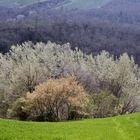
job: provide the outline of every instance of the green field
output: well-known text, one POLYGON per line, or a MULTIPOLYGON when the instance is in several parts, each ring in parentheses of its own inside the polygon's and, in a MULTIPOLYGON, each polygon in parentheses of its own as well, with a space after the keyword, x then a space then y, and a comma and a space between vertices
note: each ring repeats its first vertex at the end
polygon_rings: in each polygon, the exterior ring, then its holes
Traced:
POLYGON ((0 120, 0 140, 140 140, 140 113, 136 113, 136 114, 129 115, 110 118, 104 119, 93 119, 76 121, 68 122, 49 123, 47 122, 43 123, 13 121, 7 120, 0 120))

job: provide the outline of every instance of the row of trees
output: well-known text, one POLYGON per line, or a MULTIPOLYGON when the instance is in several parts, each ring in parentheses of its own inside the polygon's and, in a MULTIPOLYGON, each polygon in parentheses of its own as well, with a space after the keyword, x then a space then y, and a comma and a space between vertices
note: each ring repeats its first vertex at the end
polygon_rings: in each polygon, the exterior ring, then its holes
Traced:
POLYGON ((131 113, 136 111, 139 109, 140 101, 140 69, 134 62, 133 58, 130 58, 126 53, 117 58, 104 51, 100 54, 96 56, 91 55, 87 55, 78 49, 72 50, 70 44, 59 45, 49 42, 47 44, 41 43, 34 44, 31 42, 27 42, 21 45, 12 46, 10 52, 4 55, 0 53, 0 117, 6 117, 19 118, 24 120, 29 119, 29 120, 56 121, 86 117, 105 117, 120 114, 131 113))

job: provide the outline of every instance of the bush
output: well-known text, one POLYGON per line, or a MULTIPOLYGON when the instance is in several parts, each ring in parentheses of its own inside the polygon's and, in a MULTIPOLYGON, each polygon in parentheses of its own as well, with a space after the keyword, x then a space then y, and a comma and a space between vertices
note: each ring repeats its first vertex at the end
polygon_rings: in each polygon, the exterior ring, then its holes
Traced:
POLYGON ((118 106, 119 102, 118 98, 113 95, 107 91, 102 91, 96 94, 93 94, 93 100, 96 107, 96 108, 94 112, 94 117, 99 118, 107 117, 107 116, 109 117, 115 115, 116 115, 116 110, 118 106))
POLYGON ((9 106, 7 102, 7 101, 4 100, 4 96, 3 92, 1 93, 0 91, 0 118, 5 118, 7 113, 7 108, 8 110, 9 106))
MULTIPOLYGON (((85 116, 84 114, 87 114, 86 109, 87 106, 90 100, 89 99, 89 95, 87 95, 82 86, 78 84, 75 77, 73 76, 69 76, 69 77, 57 79, 51 79, 46 82, 41 84, 36 87, 35 86, 35 90, 32 94, 28 92, 25 98, 25 103, 23 99, 24 104, 23 105, 21 101, 16 103, 18 104, 15 107, 14 111, 16 111, 16 115, 20 118, 22 117, 23 113, 26 114, 30 113, 28 119, 39 121, 58 121, 67 120, 73 118, 72 115, 71 117, 72 112, 78 112, 75 114, 83 114, 83 117, 85 116)), ((74 116, 76 120, 78 116, 74 116)))
POLYGON ((26 109, 26 102, 25 98, 22 97, 22 98, 17 99, 12 108, 13 109, 9 109, 7 115, 9 118, 16 118, 22 120, 26 120, 28 118, 29 114, 26 109))

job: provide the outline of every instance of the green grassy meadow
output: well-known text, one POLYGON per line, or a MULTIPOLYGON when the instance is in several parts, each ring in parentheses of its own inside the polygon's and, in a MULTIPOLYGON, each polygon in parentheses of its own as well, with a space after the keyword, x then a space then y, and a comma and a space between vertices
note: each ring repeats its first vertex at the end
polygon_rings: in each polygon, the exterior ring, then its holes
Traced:
POLYGON ((54 122, 56 123, 48 122, 25 122, 6 120, 0 119, 0 140, 140 140, 140 113, 136 113, 136 114, 127 115, 103 119, 90 119, 77 121, 63 122, 54 122))

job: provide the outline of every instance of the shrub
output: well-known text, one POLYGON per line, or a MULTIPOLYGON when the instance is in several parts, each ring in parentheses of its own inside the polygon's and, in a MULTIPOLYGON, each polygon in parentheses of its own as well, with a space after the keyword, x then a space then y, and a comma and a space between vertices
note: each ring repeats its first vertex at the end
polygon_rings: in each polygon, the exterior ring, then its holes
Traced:
MULTIPOLYGON (((24 105, 26 104, 24 111, 29 112, 29 119, 39 121, 58 121, 67 120, 71 118, 71 112, 75 112, 74 111, 80 114, 87 114, 86 109, 87 104, 88 106, 89 100, 89 95, 87 95, 82 86, 78 84, 75 77, 73 76, 69 76, 69 77, 57 79, 51 79, 35 87, 35 91, 33 91, 33 93, 28 92, 25 98, 26 102, 24 105)), ((23 107, 17 108, 17 106, 22 104, 20 103, 18 101, 18 105, 15 107, 18 109, 16 111, 17 115, 21 115, 21 108, 23 107)))
POLYGON ((4 96, 3 92, 0 92, 0 118, 5 118, 7 113, 7 109, 9 108, 8 102, 4 100, 4 96))
POLYGON ((21 97, 22 98, 17 99, 15 103, 13 104, 12 109, 8 109, 8 111, 7 115, 9 118, 13 118, 23 120, 27 120, 28 116, 29 116, 29 112, 27 112, 26 107, 26 102, 25 98, 21 97))
POLYGON ((96 107, 96 108, 93 115, 94 115, 94 117, 100 118, 114 116, 112 115, 116 115, 116 110, 118 106, 119 102, 118 98, 116 97, 112 94, 107 91, 99 91, 101 92, 91 95, 93 96, 93 100, 96 107))

